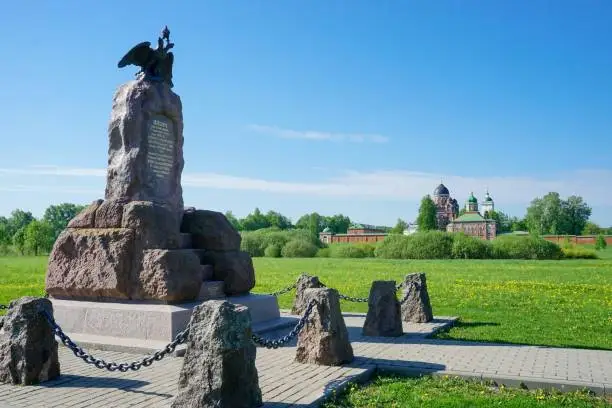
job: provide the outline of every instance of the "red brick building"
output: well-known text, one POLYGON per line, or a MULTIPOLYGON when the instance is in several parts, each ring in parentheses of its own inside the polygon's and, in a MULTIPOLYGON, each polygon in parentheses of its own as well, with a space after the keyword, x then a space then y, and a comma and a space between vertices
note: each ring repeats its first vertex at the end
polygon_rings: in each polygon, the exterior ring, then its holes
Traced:
POLYGON ((457 200, 451 197, 448 188, 442 183, 436 187, 433 194, 433 201, 437 209, 437 213, 436 215, 438 228, 444 231, 449 223, 458 216, 459 208, 457 200))
MULTIPOLYGON (((496 224, 495 220, 485 218, 478 212, 478 201, 472 192, 466 203, 466 212, 462 215, 456 218, 449 223, 445 229, 449 232, 462 232, 467 235, 477 237, 486 240, 490 240, 496 238, 496 224)), ((492 205, 492 200, 487 192, 487 198, 491 200, 491 207, 492 205)))
POLYGON ((320 240, 324 243, 328 244, 335 243, 348 243, 369 242, 373 243, 384 240, 388 233, 383 228, 365 224, 355 224, 348 228, 347 234, 334 234, 329 228, 325 228, 319 235, 320 240))

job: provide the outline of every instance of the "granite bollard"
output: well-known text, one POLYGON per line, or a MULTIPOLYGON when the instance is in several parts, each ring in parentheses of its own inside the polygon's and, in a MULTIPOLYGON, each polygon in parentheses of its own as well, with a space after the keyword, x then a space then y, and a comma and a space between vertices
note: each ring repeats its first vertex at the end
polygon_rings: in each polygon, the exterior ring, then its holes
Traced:
POLYGON ((406 275, 403 285, 403 293, 401 301, 401 309, 402 319, 404 322, 423 323, 429 322, 433 320, 433 314, 428 293, 426 281, 426 275, 423 273, 414 273, 406 275))
POLYGON ((396 295, 396 286, 395 281, 373 281, 371 288, 368 303, 368 310, 362 332, 363 336, 372 336, 395 337, 401 336, 403 333, 400 304, 396 295))
POLYGON ((317 276, 310 276, 303 273, 298 278, 296 284, 296 292, 292 308, 291 313, 295 315, 302 315, 306 309, 308 304, 306 302, 304 296, 304 290, 312 288, 320 288, 323 286, 320 282, 317 276))
POLYGON ((353 350, 349 340, 349 335, 340 308, 339 294, 335 289, 327 288, 313 288, 304 290, 304 298, 307 305, 312 301, 316 302, 310 315, 298 336, 298 340, 295 360, 298 362, 333 366, 351 362, 354 357, 353 350))
POLYGON ((55 339, 53 331, 43 312, 53 315, 53 308, 51 303, 48 299, 31 297, 23 297, 10 303, 7 313, 0 321, 0 382, 5 383, 25 385, 32 385, 57 378, 60 374, 60 366, 58 358, 58 344, 55 339))
POLYGON ((179 378, 177 398, 172 402, 172 408, 248 408, 262 406, 262 398, 255 361, 256 357, 256 347, 251 338, 251 318, 248 308, 235 305, 227 301, 209 300, 194 308, 191 319, 186 352, 179 378))

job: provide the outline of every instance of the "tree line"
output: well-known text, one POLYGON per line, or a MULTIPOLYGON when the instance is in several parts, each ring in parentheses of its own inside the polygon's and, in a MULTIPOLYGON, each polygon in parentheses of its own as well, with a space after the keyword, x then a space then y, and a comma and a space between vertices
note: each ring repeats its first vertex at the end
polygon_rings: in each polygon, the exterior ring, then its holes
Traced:
POLYGON ((0 252, 5 253, 8 251, 8 247, 12 246, 19 254, 31 253, 35 255, 42 253, 48 253, 51 249, 55 241, 63 229, 67 226, 68 222, 78 214, 86 206, 68 203, 61 203, 63 204, 49 206, 45 211, 42 219, 36 219, 31 212, 19 209, 13 210, 9 217, 0 216, 0 252))
MULTIPOLYGON (((591 207, 579 196, 571 196, 563 200, 557 192, 552 192, 532 200, 523 218, 509 216, 501 211, 493 211, 482 215, 496 221, 498 233, 517 231, 527 231, 536 235, 600 235, 612 235, 612 227, 604 228, 590 221, 591 207)), ((48 253, 59 234, 67 225, 85 206, 71 203, 64 203, 48 206, 41 219, 36 219, 30 212, 19 209, 14 210, 9 217, 0 216, 0 253, 6 253, 10 247, 20 254, 31 253, 37 255, 41 253, 48 253)), ((276 211, 271 210, 264 213, 256 207, 251 213, 241 219, 228 210, 225 214, 230 223, 239 231, 255 231, 268 228, 284 230, 298 229, 308 231, 317 238, 321 231, 327 228, 334 234, 346 233, 352 222, 348 216, 341 214, 327 216, 314 212, 299 217, 295 223, 288 217, 276 211)), ((428 194, 421 201, 416 222, 420 232, 438 229, 435 204, 428 194)), ((381 231, 400 234, 409 226, 406 221, 399 219, 394 227, 380 227, 381 231)))
MULTIPOLYGON (((525 231, 535 235, 612 235, 612 227, 604 228, 589 220, 592 210, 582 197, 573 195, 563 200, 557 192, 550 192, 542 197, 538 197, 532 200, 527 208, 526 215, 522 218, 510 216, 501 211, 492 211, 481 214, 486 218, 495 220, 497 233, 505 233, 517 231, 525 231)), ((421 201, 418 214, 417 221, 419 231, 426 231, 438 229, 435 204, 431 196, 427 195, 421 201)), ((465 208, 458 212, 460 216, 465 213, 465 208)), ((400 219, 398 225, 404 222, 400 219)))

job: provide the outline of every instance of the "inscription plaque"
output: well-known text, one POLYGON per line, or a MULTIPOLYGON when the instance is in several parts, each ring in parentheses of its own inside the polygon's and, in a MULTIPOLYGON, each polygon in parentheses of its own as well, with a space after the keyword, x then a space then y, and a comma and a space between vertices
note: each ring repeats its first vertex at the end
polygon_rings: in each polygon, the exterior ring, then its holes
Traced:
POLYGON ((159 187, 163 188, 167 186, 167 183, 171 181, 171 176, 175 163, 175 151, 176 145, 174 127, 173 121, 163 116, 155 116, 149 120, 148 137, 147 163, 149 168, 151 177, 159 187))

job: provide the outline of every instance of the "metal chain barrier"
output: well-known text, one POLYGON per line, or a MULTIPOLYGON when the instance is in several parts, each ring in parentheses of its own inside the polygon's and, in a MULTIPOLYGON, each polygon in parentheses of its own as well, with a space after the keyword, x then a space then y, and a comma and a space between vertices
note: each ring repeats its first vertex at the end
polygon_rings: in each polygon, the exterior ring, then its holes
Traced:
POLYGON ((295 326, 290 333, 284 336, 277 339, 266 339, 254 333, 252 335, 252 339, 255 343, 260 345, 269 349, 276 349, 281 346, 287 343, 296 336, 298 335, 301 330, 302 330, 316 303, 313 299, 308 305, 303 315, 295 326))
POLYGON ((297 283, 295 283, 282 289, 278 291, 272 293, 266 294, 272 296, 277 297, 284 294, 289 292, 292 290, 297 288, 297 283))
MULTIPOLYGON (((366 298, 354 297, 346 295, 343 294, 338 291, 340 299, 346 300, 347 301, 361 303, 365 303, 370 299, 366 298)), ((328 286, 321 282, 319 283, 324 287, 328 287, 328 286)))
POLYGON ((121 372, 126 372, 129 370, 136 371, 143 367, 148 367, 156 361, 160 361, 168 354, 173 353, 177 346, 185 342, 189 332, 189 326, 183 331, 177 334, 174 340, 163 349, 157 351, 151 356, 146 356, 139 361, 135 361, 130 363, 122 363, 118 364, 114 362, 107 362, 101 359, 96 358, 85 351, 71 340, 63 331, 50 315, 45 311, 41 311, 51 326, 55 334, 61 339, 62 343, 68 347, 76 356, 80 358, 88 364, 91 364, 100 369, 105 369, 112 372, 118 370, 121 372))
MULTIPOLYGON (((339 297, 344 300, 352 302, 363 303, 368 303, 368 298, 355 297, 351 296, 345 295, 339 292, 339 297)), ((293 284, 275 292, 267 294, 273 296, 277 297, 290 291, 297 288, 297 283, 293 284)), ((402 282, 396 285, 396 290, 401 290, 405 286, 405 282, 402 282)), ((329 287, 321 282, 320 283, 322 287, 329 287)))

